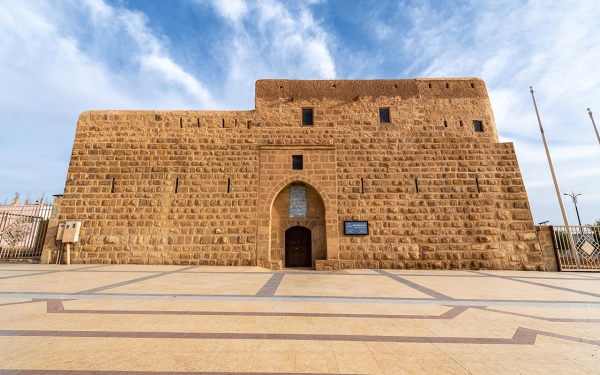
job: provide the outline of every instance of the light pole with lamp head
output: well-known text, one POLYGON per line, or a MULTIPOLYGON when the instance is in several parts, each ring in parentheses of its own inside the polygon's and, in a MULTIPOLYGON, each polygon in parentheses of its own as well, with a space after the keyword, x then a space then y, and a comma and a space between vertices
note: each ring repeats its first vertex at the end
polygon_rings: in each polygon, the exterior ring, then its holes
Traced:
POLYGON ((573 202, 574 203, 578 219, 579 225, 580 226, 582 226, 580 218, 578 211, 577 204, 577 197, 583 195, 581 194, 575 194, 573 191, 571 194, 563 193, 563 194, 571 197, 573 202))

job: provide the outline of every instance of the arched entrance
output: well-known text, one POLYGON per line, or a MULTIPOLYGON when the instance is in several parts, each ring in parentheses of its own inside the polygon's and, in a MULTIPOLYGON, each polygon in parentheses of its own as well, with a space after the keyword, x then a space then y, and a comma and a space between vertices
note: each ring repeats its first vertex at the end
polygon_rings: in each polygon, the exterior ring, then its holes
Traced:
POLYGON ((308 228, 300 226, 295 226, 285 230, 285 267, 312 267, 312 247, 311 232, 308 228))
POLYGON ((277 267, 315 267, 315 261, 327 259, 327 242, 325 212, 325 207, 322 199, 318 191, 308 184, 301 181, 294 181, 281 189, 273 201, 271 209, 270 232, 270 254, 271 268, 276 261, 277 267))

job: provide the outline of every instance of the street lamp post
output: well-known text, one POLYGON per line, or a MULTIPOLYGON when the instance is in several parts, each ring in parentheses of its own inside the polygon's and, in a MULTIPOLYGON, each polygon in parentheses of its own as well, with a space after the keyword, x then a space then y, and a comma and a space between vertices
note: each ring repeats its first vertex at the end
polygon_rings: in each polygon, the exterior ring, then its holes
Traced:
POLYGON ((578 211, 577 202, 577 197, 583 195, 581 194, 575 194, 573 191, 571 194, 565 193, 562 194, 572 197, 572 202, 574 203, 578 219, 579 225, 580 226, 582 226, 580 218, 578 211))
POLYGON ((589 107, 587 110, 591 119, 595 131, 598 139, 599 144, 600 142, 600 136, 597 129, 593 116, 592 112, 589 107))

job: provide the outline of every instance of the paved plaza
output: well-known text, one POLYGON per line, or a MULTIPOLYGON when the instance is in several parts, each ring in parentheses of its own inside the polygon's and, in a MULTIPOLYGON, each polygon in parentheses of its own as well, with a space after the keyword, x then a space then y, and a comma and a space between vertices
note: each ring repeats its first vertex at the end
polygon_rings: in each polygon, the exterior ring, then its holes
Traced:
POLYGON ((325 272, 301 269, 274 271, 256 267, 235 267, 0 264, 0 374, 244 374, 251 373, 416 374, 600 374, 600 274, 485 271, 348 270, 325 272))

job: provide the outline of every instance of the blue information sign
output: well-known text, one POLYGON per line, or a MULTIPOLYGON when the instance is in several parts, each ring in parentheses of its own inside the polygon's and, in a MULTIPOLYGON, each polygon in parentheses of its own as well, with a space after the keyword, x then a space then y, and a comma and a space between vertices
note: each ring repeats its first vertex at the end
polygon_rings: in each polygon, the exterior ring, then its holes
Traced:
POLYGON ((367 235, 369 234, 368 229, 368 221, 345 221, 344 224, 344 234, 347 235, 367 235))

